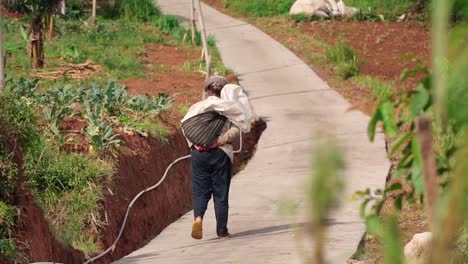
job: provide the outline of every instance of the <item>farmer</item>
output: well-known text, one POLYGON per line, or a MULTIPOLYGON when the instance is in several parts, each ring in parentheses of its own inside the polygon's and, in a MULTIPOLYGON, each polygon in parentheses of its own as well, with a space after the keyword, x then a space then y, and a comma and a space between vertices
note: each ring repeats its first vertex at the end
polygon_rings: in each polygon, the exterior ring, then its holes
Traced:
POLYGON ((227 119, 221 129, 217 137, 211 145, 205 146, 194 144, 188 139, 191 150, 191 168, 193 200, 194 220, 191 236, 195 239, 201 239, 203 236, 203 220, 209 200, 213 194, 215 214, 217 225, 217 236, 221 239, 225 239, 230 237, 227 226, 228 222, 229 201, 229 192, 232 173, 233 151, 232 143, 239 137, 241 127, 244 132, 250 130, 251 115, 250 108, 247 112, 242 104, 233 99, 229 95, 221 96, 227 92, 222 89, 229 86, 230 94, 236 94, 235 98, 247 98, 238 85, 227 85, 228 81, 224 77, 218 76, 213 76, 205 82, 204 89, 206 95, 206 99, 192 106, 183 121, 204 112, 211 111, 218 112, 222 118, 227 119), (235 126, 231 120, 237 123, 235 126))

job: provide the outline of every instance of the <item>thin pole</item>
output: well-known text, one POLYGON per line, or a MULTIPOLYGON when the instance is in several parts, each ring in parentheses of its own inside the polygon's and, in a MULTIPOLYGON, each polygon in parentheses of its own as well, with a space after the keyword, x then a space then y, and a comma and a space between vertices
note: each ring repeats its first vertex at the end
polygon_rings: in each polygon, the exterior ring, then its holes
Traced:
POLYGON ((5 85, 5 62, 4 51, 3 44, 4 46, 3 37, 3 19, 1 11, 1 7, 0 9, 0 93, 1 93, 5 85))
POLYGON ((61 13, 62 15, 66 15, 66 4, 65 0, 62 0, 61 5, 61 13))
POLYGON ((196 34, 195 14, 195 5, 194 1, 196 0, 192 0, 191 3, 191 29, 192 45, 194 46, 196 45, 195 40, 196 36, 195 32, 196 34))
POLYGON ((198 8, 198 13, 202 39, 204 52, 206 65, 206 79, 209 79, 211 75, 211 55, 210 57, 209 51, 205 26, 201 4, 200 0, 197 0, 198 8))
POLYGON ((96 16, 96 0, 93 0, 92 5, 92 17, 95 18, 96 16))

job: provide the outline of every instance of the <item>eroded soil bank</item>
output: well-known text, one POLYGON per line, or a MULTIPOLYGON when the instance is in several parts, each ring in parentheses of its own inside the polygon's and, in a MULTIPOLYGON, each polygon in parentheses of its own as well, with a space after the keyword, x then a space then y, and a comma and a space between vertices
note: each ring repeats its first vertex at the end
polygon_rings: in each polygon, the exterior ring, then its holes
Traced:
MULTIPOLYGON (((113 177, 113 181, 104 189, 105 197, 103 204, 102 220, 106 221, 107 225, 101 230, 102 238, 102 249, 107 248, 114 240, 120 227, 128 204, 138 192, 156 183, 162 176, 166 168, 171 162, 180 157, 190 153, 181 131, 177 131, 165 143, 157 139, 132 136, 125 136, 125 149, 118 159, 117 171, 113 177)), ((160 187, 142 196, 132 208, 125 230, 114 251, 94 263, 109 263, 122 257, 143 246, 162 231, 166 227, 191 209, 190 160, 185 160, 174 166, 160 187)), ((45 219, 42 209, 36 205, 31 195, 25 194, 20 202, 25 209, 18 232, 31 243, 27 251, 29 262, 50 261, 65 263, 81 263, 85 260, 82 253, 62 244, 55 239, 45 219)), ((250 132, 243 137, 243 151, 235 156, 234 172, 238 172, 246 161, 252 157, 259 139, 266 126, 264 122, 258 121, 250 132)))

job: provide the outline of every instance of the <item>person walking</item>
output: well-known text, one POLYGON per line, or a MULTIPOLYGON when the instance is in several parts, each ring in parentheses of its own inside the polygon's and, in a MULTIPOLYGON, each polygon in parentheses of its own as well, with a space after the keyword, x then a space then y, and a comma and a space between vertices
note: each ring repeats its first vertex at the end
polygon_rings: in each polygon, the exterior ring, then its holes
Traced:
MULTIPOLYGON (((232 174, 233 150, 232 143, 239 137, 240 129, 227 119, 215 143, 209 147, 193 144, 189 141, 191 148, 191 167, 192 187, 194 219, 191 236, 195 239, 202 239, 203 235, 203 220, 209 201, 213 195, 216 221, 217 225, 216 230, 218 238, 225 239, 230 237, 229 231, 227 226, 228 222, 229 204, 229 193, 232 174)), ((226 86, 228 82, 224 77, 218 76, 214 76, 205 82, 204 89, 206 96, 205 101, 213 101, 220 100, 222 89, 226 86)), ((200 104, 204 104, 203 100, 200 104)))

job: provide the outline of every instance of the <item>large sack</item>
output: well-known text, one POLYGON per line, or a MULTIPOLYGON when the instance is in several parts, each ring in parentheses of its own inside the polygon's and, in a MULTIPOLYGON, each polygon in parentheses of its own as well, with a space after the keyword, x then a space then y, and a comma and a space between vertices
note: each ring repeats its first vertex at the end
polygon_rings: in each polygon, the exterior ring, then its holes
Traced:
POLYGON ((289 13, 292 15, 302 14, 306 15, 313 16, 317 10, 324 6, 325 2, 325 0, 297 0, 293 5, 291 8, 289 13))

